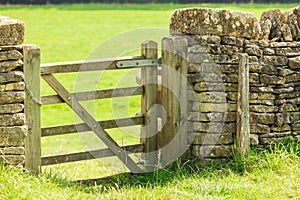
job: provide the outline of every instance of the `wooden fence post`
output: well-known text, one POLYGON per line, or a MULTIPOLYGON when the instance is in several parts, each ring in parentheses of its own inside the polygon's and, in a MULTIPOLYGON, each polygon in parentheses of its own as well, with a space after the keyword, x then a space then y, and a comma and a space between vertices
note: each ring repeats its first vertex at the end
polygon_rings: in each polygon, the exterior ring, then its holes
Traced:
POLYGON ((166 166, 179 158, 184 154, 188 147, 187 122, 187 64, 188 66, 187 57, 187 50, 188 44, 187 39, 183 38, 169 37, 165 37, 162 41, 162 81, 161 96, 162 105, 166 112, 166 119, 163 126, 162 131, 159 137, 159 147, 161 150, 161 163, 162 167, 166 166))
POLYGON ((28 127, 28 134, 26 138, 25 145, 25 168, 34 173, 38 174, 40 170, 41 162, 41 137, 40 106, 39 101, 40 103, 40 47, 33 45, 23 45, 24 63, 24 72, 26 89, 25 93, 26 93, 24 105, 24 110, 26 117, 26 123, 28 127))
POLYGON ((250 149, 250 136, 249 115, 249 67, 247 63, 248 61, 248 56, 247 54, 243 54, 240 56, 240 60, 238 68, 238 89, 237 110, 237 121, 236 125, 237 127, 236 138, 237 154, 241 156, 247 156, 248 153, 250 149))
MULTIPOLYGON (((141 127, 141 141, 145 147, 145 153, 141 156, 145 161, 145 170, 149 171, 154 169, 158 166, 157 149, 157 141, 158 137, 157 135, 158 131, 157 124, 157 113, 153 109, 153 105, 157 104, 158 94, 158 84, 157 86, 158 72, 157 67, 145 67, 141 69, 141 75, 142 85, 144 85, 144 94, 142 95, 141 110, 142 115, 145 117, 145 125, 141 127)), ((157 59, 157 43, 153 41, 146 41, 141 44, 141 53, 145 58, 150 59, 157 59)))

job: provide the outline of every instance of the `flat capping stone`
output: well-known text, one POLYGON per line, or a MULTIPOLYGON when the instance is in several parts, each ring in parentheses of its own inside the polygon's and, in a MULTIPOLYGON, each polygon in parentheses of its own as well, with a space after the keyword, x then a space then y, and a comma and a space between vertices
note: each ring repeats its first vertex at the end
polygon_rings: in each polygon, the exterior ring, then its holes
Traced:
POLYGON ((258 19, 251 13, 224 9, 197 8, 186 8, 184 9, 178 9, 174 11, 171 17, 170 24, 170 33, 173 35, 179 34, 192 35, 208 35, 231 36, 249 39, 259 39, 260 27, 258 19))
POLYGON ((6 16, 0 16, 0 46, 7 45, 18 45, 23 43, 24 41, 24 33, 25 29, 24 22, 23 22, 19 20, 10 18, 6 16))

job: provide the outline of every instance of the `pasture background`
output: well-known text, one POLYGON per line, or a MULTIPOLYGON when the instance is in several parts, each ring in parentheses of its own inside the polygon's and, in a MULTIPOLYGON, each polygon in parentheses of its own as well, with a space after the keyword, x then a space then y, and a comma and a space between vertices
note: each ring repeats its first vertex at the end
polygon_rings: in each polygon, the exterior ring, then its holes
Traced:
MULTIPOLYGON (((87 5, 65 5, 33 6, 0 6, 0 14, 25 21, 26 27, 25 43, 35 44, 41 47, 41 55, 42 63, 68 61, 99 57, 113 57, 127 55, 139 55, 139 44, 143 41, 143 37, 134 37, 136 33, 145 33, 145 39, 153 39, 160 43, 161 38, 168 35, 169 20, 173 10, 177 8, 192 7, 224 8, 252 12, 259 18, 262 12, 279 7, 283 12, 298 5, 295 4, 270 4, 266 5, 230 4, 176 5, 171 4, 129 5, 107 5, 89 4, 87 5), (156 30, 161 30, 162 35, 152 35, 153 31, 146 35, 147 30, 156 30), (133 36, 129 40, 125 36, 133 36), (134 41, 134 45, 128 44, 134 41), (120 42, 123 37, 124 43, 120 42)), ((43 155, 54 154, 95 148, 104 146, 91 133, 73 134, 42 139, 42 149, 43 155)), ((45 168, 44 171, 52 170, 72 179, 94 178, 113 173, 125 169, 118 167, 119 163, 115 158, 115 170, 111 167, 104 167, 105 163, 111 163, 112 159, 103 159, 99 161, 88 161, 45 168)), ((140 110, 140 97, 134 97, 116 101, 106 100, 84 103, 85 107, 96 116, 97 120, 110 119, 116 114, 120 117, 133 116, 140 110), (130 105, 129 111, 125 108, 130 105)), ((80 84, 80 87, 73 88, 78 81, 77 73, 57 76, 70 91, 88 89, 92 83, 94 89, 112 88, 123 85, 117 84, 127 71, 99 74, 90 73, 85 76, 101 76, 101 82, 93 83, 87 78, 86 82, 80 84)), ((79 122, 68 107, 63 105, 43 106, 42 115, 42 125, 47 126, 79 122)), ((139 127, 134 128, 116 129, 108 132, 121 144, 131 144, 139 141, 139 127)), ((126 78, 126 85, 135 85, 136 70, 127 73, 131 74, 126 78)), ((42 81, 42 94, 53 94, 52 90, 42 81)))

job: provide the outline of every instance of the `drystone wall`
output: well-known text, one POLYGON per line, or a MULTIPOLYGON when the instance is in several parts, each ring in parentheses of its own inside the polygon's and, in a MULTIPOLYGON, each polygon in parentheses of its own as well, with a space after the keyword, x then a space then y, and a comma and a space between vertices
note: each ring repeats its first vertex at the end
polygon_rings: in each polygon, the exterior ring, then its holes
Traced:
POLYGON ((23 69, 23 54, 21 45, 24 39, 24 24, 20 21, 1 16, 0 19, 0 162, 14 164, 24 164, 25 158, 25 151, 24 144, 27 132, 27 127, 25 124, 26 119, 24 112, 25 88, 23 69))
POLYGON ((194 129, 190 134, 193 155, 199 157, 210 158, 226 158, 232 156, 234 141, 236 134, 236 119, 238 91, 238 65, 242 54, 248 54, 249 78, 250 141, 252 145, 267 145, 281 140, 287 136, 300 137, 300 6, 283 13, 279 10, 274 10, 263 13, 260 21, 250 13, 229 10, 192 8, 175 10, 171 18, 170 25, 171 37, 180 37, 188 39, 188 80, 194 89, 189 96, 195 95, 197 100, 189 100, 189 122, 194 129), (209 151, 205 150, 209 147, 209 151))

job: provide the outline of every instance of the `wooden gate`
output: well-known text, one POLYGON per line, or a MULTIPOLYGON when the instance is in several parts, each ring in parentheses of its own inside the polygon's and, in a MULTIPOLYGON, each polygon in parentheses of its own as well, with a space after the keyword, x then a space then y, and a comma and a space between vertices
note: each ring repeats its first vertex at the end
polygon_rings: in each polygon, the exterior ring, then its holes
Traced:
POLYGON ((150 112, 151 106, 158 103, 158 89, 157 81, 158 73, 157 44, 152 41, 145 41, 142 45, 141 56, 109 59, 103 59, 87 61, 80 61, 59 63, 39 65, 39 48, 35 46, 24 46, 24 70, 27 93, 25 105, 25 113, 27 117, 28 133, 27 140, 25 145, 26 153, 25 167, 34 172, 38 173, 41 166, 99 158, 115 156, 122 161, 125 166, 132 172, 142 172, 142 169, 129 157, 128 153, 143 153, 143 157, 146 161, 146 167, 149 169, 157 165, 157 156, 153 156, 153 153, 157 152, 157 120, 155 120, 150 123, 151 119, 157 119, 156 112, 150 112), (58 73, 66 73, 87 71, 106 70, 117 70, 125 67, 130 68, 137 67, 141 68, 142 86, 92 91, 84 92, 70 93, 56 78, 53 74, 58 73), (108 148, 97 150, 41 157, 41 137, 59 135, 72 133, 76 133, 79 126, 81 131, 93 131, 105 144, 108 148), (80 101, 128 96, 133 95, 141 95, 141 116, 103 121, 96 121, 90 114, 80 103, 80 101), (84 123, 49 127, 41 127, 41 106, 59 103, 65 103, 79 116, 84 123), (122 126, 132 126, 135 125, 141 125, 141 143, 127 146, 121 146, 117 144, 105 129, 116 128, 122 126), (40 76, 44 79, 49 86, 56 92, 56 95, 40 96, 40 76), (149 152, 153 152, 150 157, 149 152))

